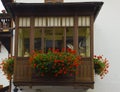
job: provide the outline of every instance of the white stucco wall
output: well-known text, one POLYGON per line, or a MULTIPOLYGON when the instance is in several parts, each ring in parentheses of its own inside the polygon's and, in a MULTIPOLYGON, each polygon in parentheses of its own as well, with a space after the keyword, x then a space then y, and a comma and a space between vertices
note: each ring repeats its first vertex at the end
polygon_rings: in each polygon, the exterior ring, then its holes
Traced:
MULTIPOLYGON (((104 4, 97 18, 96 19, 94 26, 94 50, 95 54, 100 55, 98 54, 102 55, 102 54, 109 59, 110 66, 109 71, 109 72, 102 80, 97 76, 95 76, 95 87, 94 89, 90 89, 86 92, 119 92, 120 90, 120 86, 119 88, 120 82, 120 73, 118 72, 120 69, 119 64, 120 66, 120 57, 119 59, 120 51, 120 41, 119 43, 120 37, 120 26, 119 28, 120 22, 120 11, 119 13, 120 5, 119 6, 120 1, 118 0, 101 0, 105 3, 104 4)), ((63 0, 66 2, 74 2, 91 1, 99 1, 97 0, 72 0, 74 1, 68 0, 63 0)), ((17 0, 15 1, 22 2, 31 2, 29 1, 36 2, 43 2, 43 0, 17 0)), ((2 83, 7 84, 1 80, 1 74, 0 77, 0 83, 2 83)), ((52 90, 54 90, 54 92, 59 92, 55 90, 57 89, 52 88, 52 90)), ((27 90, 23 90, 23 92, 27 92, 27 90)), ((53 91, 49 91, 48 89, 48 92, 53 92, 53 91)), ((62 89, 61 92, 63 92, 62 89)), ((70 92, 71 88, 69 91, 70 92)), ((30 92, 29 90, 28 92, 30 92)), ((46 90, 45 92, 47 92, 46 90)))
POLYGON ((104 2, 104 4, 96 20, 94 27, 94 50, 96 54, 102 54, 109 59, 110 66, 108 75, 102 80, 96 78, 95 83, 95 88, 94 90, 90 90, 87 92, 116 92, 120 91, 120 86, 119 88, 120 82, 120 75, 118 71, 119 71, 120 67, 119 68, 120 62, 119 54, 120 48, 120 42, 119 44, 120 36, 119 37, 120 30, 119 23, 120 19, 120 15, 119 11, 120 7, 119 5, 120 1, 118 0, 103 0, 104 2))

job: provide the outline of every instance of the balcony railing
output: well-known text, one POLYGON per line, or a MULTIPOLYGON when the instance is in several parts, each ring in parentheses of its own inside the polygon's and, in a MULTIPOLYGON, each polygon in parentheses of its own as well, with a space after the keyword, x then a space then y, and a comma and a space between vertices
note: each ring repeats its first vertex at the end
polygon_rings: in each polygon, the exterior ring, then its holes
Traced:
POLYGON ((16 60, 14 69, 14 78, 13 80, 15 85, 20 86, 20 85, 27 86, 74 86, 88 88, 93 88, 94 84, 93 79, 93 70, 92 63, 89 61, 84 61, 82 65, 78 68, 78 74, 74 75, 76 76, 69 77, 71 76, 65 76, 64 78, 64 76, 56 78, 54 77, 41 77, 43 78, 35 76, 36 74, 33 72, 32 71, 31 66, 28 60, 28 58, 19 58, 17 59, 16 60))

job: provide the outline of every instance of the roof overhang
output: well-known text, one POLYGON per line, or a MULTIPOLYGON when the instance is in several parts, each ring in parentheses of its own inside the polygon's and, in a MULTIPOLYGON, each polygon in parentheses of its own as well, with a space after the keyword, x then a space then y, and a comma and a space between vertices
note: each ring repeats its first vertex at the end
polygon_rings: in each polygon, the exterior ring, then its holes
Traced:
POLYGON ((11 14, 13 17, 18 16, 24 16, 37 15, 35 16, 39 15, 43 16, 47 15, 51 15, 51 17, 54 13, 55 17, 57 15, 63 14, 65 15, 69 14, 70 15, 74 14, 78 13, 76 14, 81 14, 82 11, 82 14, 85 14, 86 12, 90 14, 93 14, 94 16, 94 18, 96 18, 103 4, 103 2, 82 2, 66 3, 18 3, 6 2, 3 0, 2 0, 3 4, 6 8, 7 12, 11 14))

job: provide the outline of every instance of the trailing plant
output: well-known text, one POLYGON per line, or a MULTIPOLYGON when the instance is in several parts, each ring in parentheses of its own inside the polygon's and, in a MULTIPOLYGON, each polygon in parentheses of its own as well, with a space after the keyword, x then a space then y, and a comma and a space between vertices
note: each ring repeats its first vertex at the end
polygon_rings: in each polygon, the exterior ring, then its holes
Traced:
POLYGON ((103 55, 96 56, 96 54, 93 58, 94 66, 95 74, 99 75, 101 78, 102 80, 104 76, 108 73, 109 63, 107 59, 108 58, 103 58, 103 55))
POLYGON ((0 63, 0 67, 4 73, 4 75, 6 75, 8 80, 10 80, 13 74, 14 66, 14 58, 12 57, 10 57, 5 59, 0 63))

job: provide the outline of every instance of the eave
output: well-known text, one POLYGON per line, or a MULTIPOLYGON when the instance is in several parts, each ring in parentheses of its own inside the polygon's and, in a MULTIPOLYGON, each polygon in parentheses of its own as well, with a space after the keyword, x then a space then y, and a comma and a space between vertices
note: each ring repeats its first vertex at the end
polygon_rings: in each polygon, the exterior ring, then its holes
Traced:
MULTIPOLYGON (((94 18, 96 18, 103 4, 103 2, 83 2, 67 3, 19 3, 5 2, 7 3, 3 2, 3 4, 6 8, 7 12, 10 13, 15 19, 15 16, 28 16, 32 15, 36 16, 40 15, 39 16, 51 15, 54 13, 55 16, 58 15, 62 14, 63 12, 69 15, 71 14, 75 14, 79 13, 78 14, 82 12, 82 13, 87 12, 89 12, 89 14, 93 14, 94 16, 94 18)), ((3 1, 5 0, 1 0, 3 1)))

